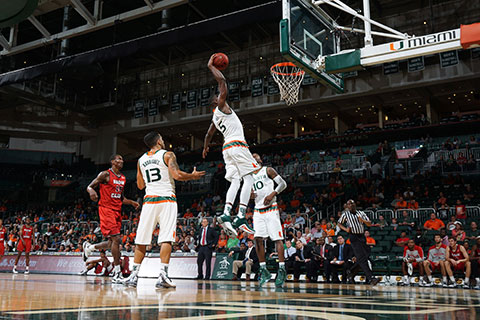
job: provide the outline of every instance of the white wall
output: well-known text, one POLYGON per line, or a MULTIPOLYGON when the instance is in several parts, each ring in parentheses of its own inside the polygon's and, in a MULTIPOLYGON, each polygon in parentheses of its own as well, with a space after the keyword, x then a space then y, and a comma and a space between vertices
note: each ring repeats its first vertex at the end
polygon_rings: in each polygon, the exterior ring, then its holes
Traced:
POLYGON ((26 139, 22 138, 16 138, 12 137, 9 141, 9 149, 27 150, 34 151, 62 152, 69 153, 78 153, 79 142, 69 142, 49 140, 26 139))

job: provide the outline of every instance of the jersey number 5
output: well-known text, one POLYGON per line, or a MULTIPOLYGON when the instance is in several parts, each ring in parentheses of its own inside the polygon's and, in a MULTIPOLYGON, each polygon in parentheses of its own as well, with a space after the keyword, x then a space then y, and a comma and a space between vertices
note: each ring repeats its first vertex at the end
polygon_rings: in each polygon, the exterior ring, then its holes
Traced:
POLYGON ((149 169, 144 172, 146 172, 147 180, 148 183, 155 182, 161 180, 160 169, 156 168, 152 168, 154 169, 149 169))
POLYGON ((225 133, 226 130, 226 126, 222 124, 222 121, 219 122, 219 127, 222 132, 225 133))

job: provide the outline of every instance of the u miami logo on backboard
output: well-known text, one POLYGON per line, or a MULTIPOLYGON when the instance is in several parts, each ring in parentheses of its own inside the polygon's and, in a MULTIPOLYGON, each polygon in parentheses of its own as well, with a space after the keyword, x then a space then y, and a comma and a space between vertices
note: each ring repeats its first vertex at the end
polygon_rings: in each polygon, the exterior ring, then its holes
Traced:
POLYGON ((401 42, 390 43, 390 51, 395 51, 402 50, 404 47, 404 43, 403 41, 399 41, 401 42))

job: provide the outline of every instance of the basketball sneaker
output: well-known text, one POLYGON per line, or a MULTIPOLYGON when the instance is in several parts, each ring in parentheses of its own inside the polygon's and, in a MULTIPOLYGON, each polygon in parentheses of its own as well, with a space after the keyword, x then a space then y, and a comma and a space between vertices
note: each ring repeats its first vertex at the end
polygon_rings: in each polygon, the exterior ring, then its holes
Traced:
POLYGON ((89 249, 90 243, 87 241, 85 241, 82 246, 83 248, 82 257, 84 261, 85 262, 86 262, 88 258, 92 252, 93 251, 89 249))
POLYGON ((287 274, 286 270, 284 266, 280 267, 279 267, 277 275, 275 282, 275 286, 278 288, 282 288, 284 285, 287 275, 287 274))
POLYGON ((233 226, 236 228, 238 228, 245 232, 249 234, 254 234, 255 232, 248 224, 247 220, 244 217, 240 218, 238 216, 234 219, 233 226))
POLYGON ((219 225, 220 224, 228 236, 235 236, 235 238, 238 234, 234 228, 233 227, 231 221, 231 216, 224 214, 222 215, 217 217, 217 221, 219 225))
POLYGON ((78 274, 81 276, 86 276, 88 272, 88 271, 89 270, 85 269, 78 274))
POLYGON ((24 274, 29 274, 29 267, 26 267, 25 272, 24 270, 24 274))
POLYGON ((259 271, 260 275, 259 276, 259 286, 261 287, 271 279, 272 277, 271 273, 265 268, 267 267, 261 267, 259 271))
POLYGON ((164 287, 165 288, 176 288, 176 284, 170 279, 169 278, 165 272, 160 272, 160 274, 157 281, 155 286, 158 288, 164 287))
POLYGON ((123 283, 125 279, 124 279, 122 274, 121 271, 115 271, 113 276, 112 279, 112 284, 121 284, 123 283))
POLYGON ((137 272, 132 272, 130 276, 128 278, 124 279, 123 279, 122 283, 124 286, 133 287, 137 287, 138 279, 138 277, 137 272))
POLYGON ((15 265, 12 271, 14 274, 18 274, 18 272, 16 268, 16 267, 15 265))

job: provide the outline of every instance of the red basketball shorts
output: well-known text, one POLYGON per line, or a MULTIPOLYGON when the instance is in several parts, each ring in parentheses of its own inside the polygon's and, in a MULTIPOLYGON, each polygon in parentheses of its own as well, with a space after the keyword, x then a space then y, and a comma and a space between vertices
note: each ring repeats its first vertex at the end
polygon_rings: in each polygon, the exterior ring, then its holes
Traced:
POLYGON ((31 250, 32 245, 32 241, 30 240, 24 240, 25 242, 25 246, 21 240, 19 240, 17 248, 18 253, 19 252, 21 252, 26 251, 24 252, 29 253, 31 250))
POLYGON ((103 207, 99 207, 99 211, 100 225, 101 231, 104 237, 120 234, 122 220, 121 211, 118 211, 103 207))

